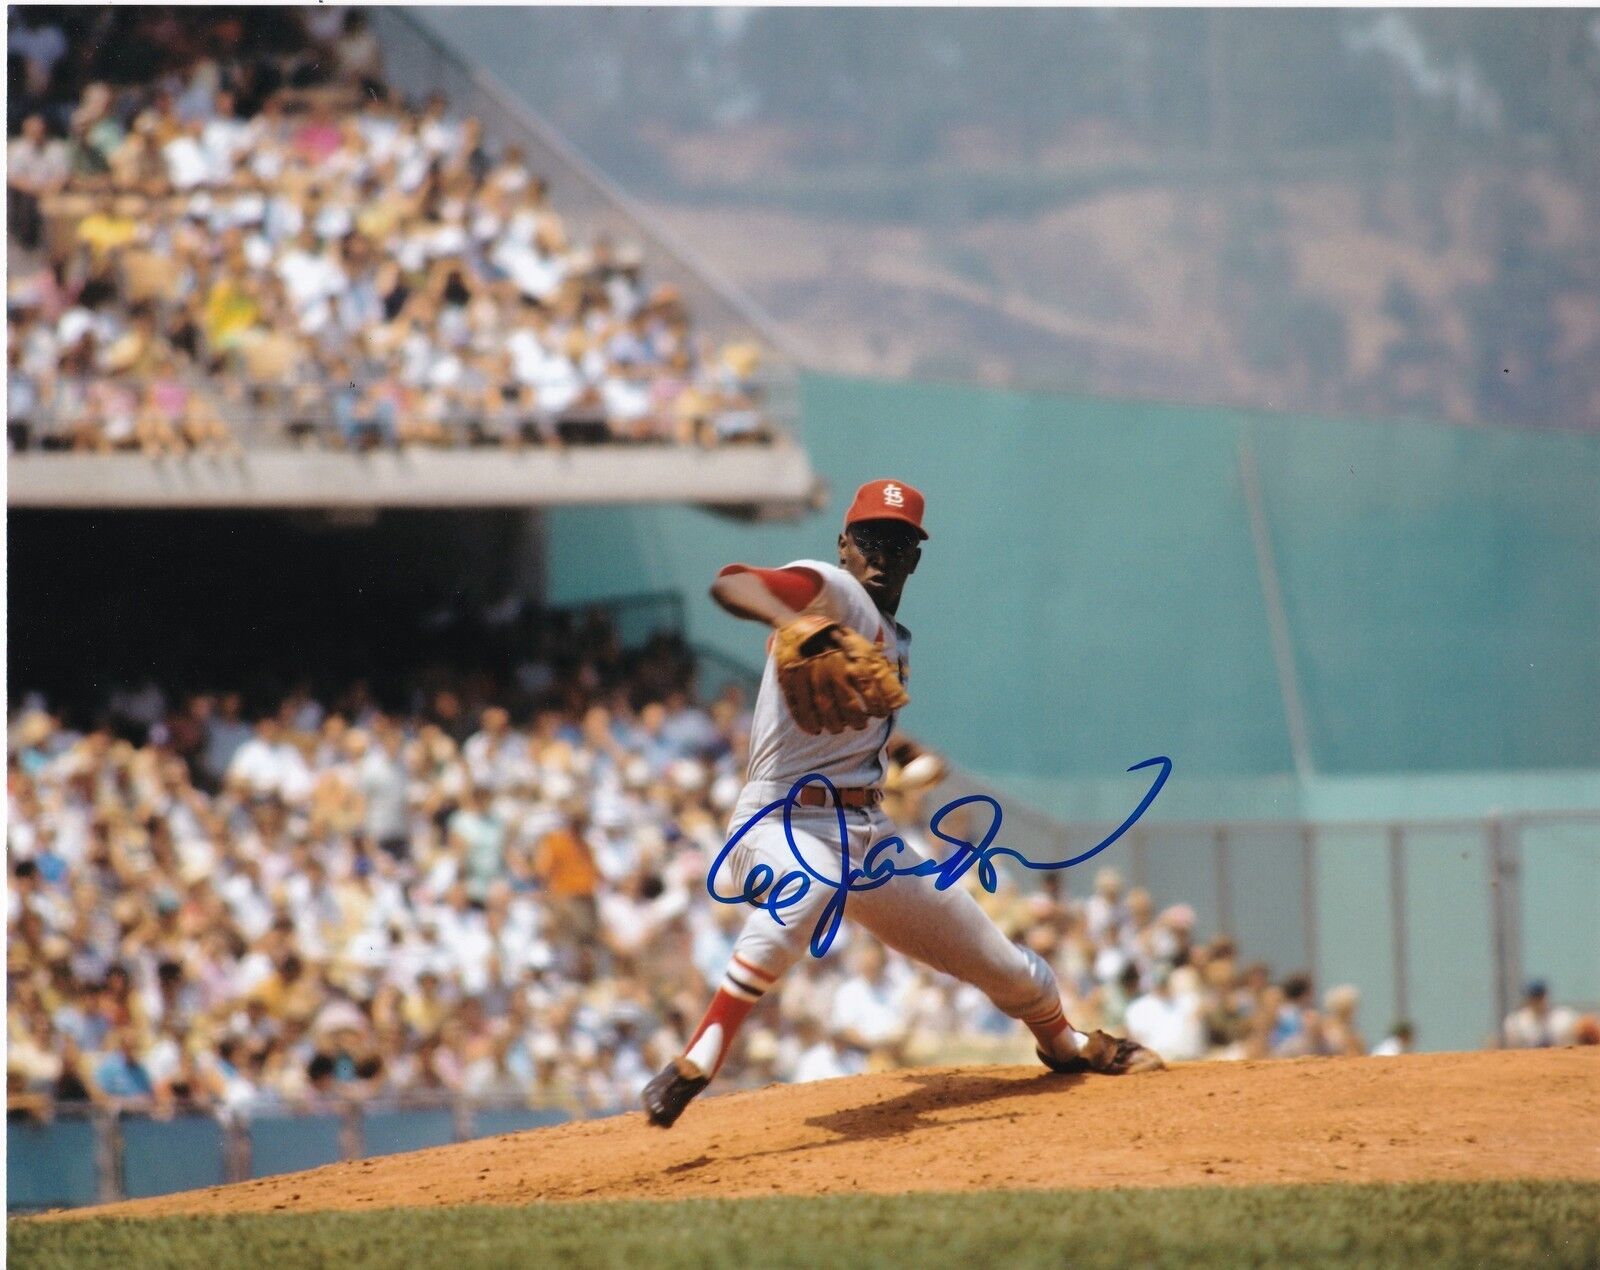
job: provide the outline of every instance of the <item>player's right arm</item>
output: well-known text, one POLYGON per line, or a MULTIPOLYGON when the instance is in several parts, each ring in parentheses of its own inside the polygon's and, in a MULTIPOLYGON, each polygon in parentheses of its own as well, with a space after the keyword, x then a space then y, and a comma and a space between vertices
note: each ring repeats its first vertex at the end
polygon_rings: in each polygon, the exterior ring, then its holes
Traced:
POLYGON ((813 602, 823 589, 823 579, 813 570, 803 567, 764 569, 732 563, 720 572, 709 591, 712 599, 727 612, 742 619, 759 621, 775 628, 793 620, 813 602))

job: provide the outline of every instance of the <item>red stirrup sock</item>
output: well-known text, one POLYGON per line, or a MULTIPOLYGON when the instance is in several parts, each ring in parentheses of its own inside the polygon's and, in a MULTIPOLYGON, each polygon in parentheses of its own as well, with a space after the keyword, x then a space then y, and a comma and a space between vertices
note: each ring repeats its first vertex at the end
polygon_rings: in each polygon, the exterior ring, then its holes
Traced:
POLYGON ((1053 1058, 1066 1059, 1076 1056, 1087 1037, 1073 1029, 1065 1015, 1063 1006, 1058 998, 1053 1008, 1043 1015, 1023 1020, 1034 1036, 1041 1050, 1053 1058))
POLYGON ((689 1064, 708 1077, 715 1075, 723 1063, 737 1030, 777 977, 752 965, 735 954, 731 959, 719 986, 683 1057, 689 1064))

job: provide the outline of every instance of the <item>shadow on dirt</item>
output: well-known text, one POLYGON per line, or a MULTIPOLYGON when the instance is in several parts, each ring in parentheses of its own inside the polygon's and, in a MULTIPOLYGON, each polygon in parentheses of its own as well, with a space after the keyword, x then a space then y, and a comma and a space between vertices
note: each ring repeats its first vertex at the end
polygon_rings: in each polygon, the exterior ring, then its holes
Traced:
POLYGON ((1029 1113, 1015 1109, 988 1115, 945 1115, 935 1119, 934 1114, 1004 1100, 1063 1093, 1082 1083, 1083 1077, 1058 1075, 1042 1072, 1032 1080, 1007 1079, 974 1071, 948 1071, 909 1073, 902 1079, 906 1092, 884 1100, 808 1118, 802 1123, 836 1135, 828 1140, 750 1152, 734 1158, 749 1160, 767 1156, 825 1151, 847 1143, 900 1138, 927 1130, 991 1120, 1014 1120, 1029 1113))
POLYGON ((842 1139, 859 1141, 897 1137, 940 1125, 990 1119, 1007 1119, 1021 1113, 1006 1112, 997 1115, 930 1118, 930 1114, 959 1108, 980 1106, 991 1101, 1061 1093, 1083 1082, 1083 1076, 1064 1076, 1041 1072, 1037 1078, 1025 1081, 960 1071, 954 1072, 918 1074, 909 1078, 910 1090, 887 1100, 806 1119, 805 1124, 835 1133, 842 1139))

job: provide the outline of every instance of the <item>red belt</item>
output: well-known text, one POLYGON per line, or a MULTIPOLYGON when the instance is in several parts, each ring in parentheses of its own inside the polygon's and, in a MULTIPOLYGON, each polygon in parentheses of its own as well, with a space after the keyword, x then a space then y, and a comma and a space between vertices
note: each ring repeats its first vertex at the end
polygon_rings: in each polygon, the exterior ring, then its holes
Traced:
MULTIPOLYGON (((862 809, 876 806, 882 801, 883 791, 875 787, 846 787, 837 789, 838 805, 846 809, 862 809)), ((803 787, 796 799, 798 805, 810 807, 823 807, 831 805, 826 787, 814 784, 803 787)))

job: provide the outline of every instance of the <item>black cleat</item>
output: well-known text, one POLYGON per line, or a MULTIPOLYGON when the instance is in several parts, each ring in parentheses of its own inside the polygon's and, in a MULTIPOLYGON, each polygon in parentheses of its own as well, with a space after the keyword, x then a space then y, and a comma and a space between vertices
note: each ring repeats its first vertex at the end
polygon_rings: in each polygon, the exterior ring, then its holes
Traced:
POLYGON ((673 1125, 690 1102, 707 1087, 710 1079, 685 1059, 680 1058, 674 1060, 647 1084, 642 1094, 642 1101, 650 1123, 658 1127, 667 1128, 673 1125))

